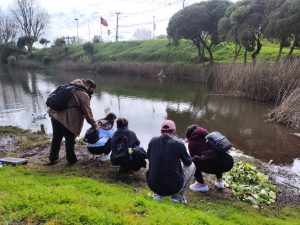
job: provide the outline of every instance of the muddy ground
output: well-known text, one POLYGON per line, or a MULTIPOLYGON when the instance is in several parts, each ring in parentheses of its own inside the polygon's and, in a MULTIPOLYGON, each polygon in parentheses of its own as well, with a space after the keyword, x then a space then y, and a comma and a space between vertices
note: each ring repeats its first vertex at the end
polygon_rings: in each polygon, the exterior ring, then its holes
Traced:
MULTIPOLYGON (((14 157, 25 158, 29 161, 27 165, 33 168, 37 171, 53 173, 84 176, 110 183, 118 183, 129 187, 136 191, 147 186, 145 179, 145 169, 142 169, 138 172, 131 174, 120 174, 118 171, 118 167, 112 166, 109 161, 103 162, 98 159, 91 160, 85 145, 80 141, 78 141, 75 147, 77 156, 79 160, 75 165, 69 166, 66 162, 64 145, 61 146, 60 157, 58 164, 51 166, 44 166, 48 161, 48 157, 50 145, 50 137, 44 135, 41 137, 45 140, 49 140, 48 143, 33 147, 26 148, 22 147, 18 144, 20 139, 24 139, 24 136, 20 135, 0 135, 0 158, 5 157, 14 157)), ((235 149, 232 155, 233 155, 236 160, 242 159, 242 160, 251 162, 269 175, 272 183, 276 184, 277 188, 277 203, 279 206, 290 205, 300 205, 300 175, 293 173, 286 168, 270 164, 263 163, 250 157, 245 156, 235 149)), ((221 198, 233 198, 232 194, 229 188, 222 192, 220 192, 213 187, 213 184, 215 179, 213 176, 204 174, 205 179, 211 190, 204 197, 221 198)), ((192 197, 193 193, 188 192, 188 198, 192 197)))

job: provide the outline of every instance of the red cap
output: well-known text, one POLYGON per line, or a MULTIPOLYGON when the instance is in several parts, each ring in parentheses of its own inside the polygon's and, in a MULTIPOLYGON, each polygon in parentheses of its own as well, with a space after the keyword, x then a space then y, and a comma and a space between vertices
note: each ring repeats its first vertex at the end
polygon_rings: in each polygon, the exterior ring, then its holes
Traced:
POLYGON ((161 125, 161 131, 167 131, 176 130, 176 126, 174 122, 171 120, 165 120, 161 125))

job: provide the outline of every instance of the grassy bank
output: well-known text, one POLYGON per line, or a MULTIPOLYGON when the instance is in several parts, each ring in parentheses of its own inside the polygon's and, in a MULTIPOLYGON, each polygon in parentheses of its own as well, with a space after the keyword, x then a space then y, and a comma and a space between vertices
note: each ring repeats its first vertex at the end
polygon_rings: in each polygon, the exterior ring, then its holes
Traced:
POLYGON ((299 224, 300 218, 296 208, 268 209, 257 210, 251 207, 231 199, 215 198, 211 198, 211 196, 193 194, 193 198, 189 206, 174 204, 167 200, 160 202, 153 201, 148 195, 148 190, 144 188, 132 188, 119 184, 113 184, 91 179, 68 174, 69 167, 64 174, 58 174, 46 172, 36 172, 29 168, 23 167, 7 167, 1 168, 0 179, 0 224, 7 224, 125 224, 290 224, 299 224))
MULTIPOLYGON (((76 143, 76 153, 80 161, 72 166, 66 165, 65 152, 63 145, 60 154, 60 161, 54 166, 42 166, 47 160, 49 152, 49 144, 34 144, 29 148, 16 141, 26 138, 31 132, 11 127, 0 127, 0 143, 5 139, 7 144, 0 145, 0 155, 26 158, 29 162, 27 166, 21 166, 13 167, 4 165, 0 170, 0 224, 49 224, 53 225, 74 224, 211 224, 300 224, 299 205, 295 202, 289 201, 290 206, 286 204, 286 200, 290 198, 295 199, 293 192, 287 192, 285 186, 277 186, 275 191, 290 195, 276 198, 277 203, 269 205, 262 204, 259 209, 239 200, 233 194, 230 187, 221 192, 213 188, 214 177, 205 175, 205 179, 210 187, 210 191, 203 194, 187 191, 186 196, 190 205, 173 204, 168 198, 161 202, 154 201, 151 196, 152 193, 147 186, 143 169, 131 175, 118 173, 118 168, 107 162, 103 162, 96 160, 89 160, 86 146, 80 143, 76 143), (7 151, 11 143, 15 143, 14 147, 7 151)), ((44 140, 49 140, 48 136, 34 133, 44 140)), ((248 174, 247 179, 255 180, 254 174, 248 174)), ((246 176, 244 172, 239 176, 246 176)), ((262 175, 257 174, 260 180, 262 175)))
MULTIPOLYGON (((100 61, 103 62, 116 62, 120 63, 124 62, 137 63, 147 63, 170 64, 193 64, 197 62, 197 49, 190 40, 181 40, 178 46, 170 45, 167 39, 156 39, 158 40, 138 41, 133 41, 115 42, 96 44, 94 52, 91 56, 91 61, 96 62, 100 61)), ((86 57, 82 45, 72 45, 64 47, 58 47, 36 50, 33 55, 34 59, 41 60, 46 56, 53 62, 59 62, 65 60, 78 61, 86 57)), ((231 63, 234 56, 234 45, 230 43, 222 43, 213 47, 212 51, 216 62, 221 63, 231 63)), ((276 59, 278 51, 278 43, 272 43, 264 40, 262 49, 258 57, 258 61, 263 62, 268 62, 273 61, 276 59)), ((244 52, 242 50, 236 62, 242 62, 244 52)), ((283 57, 288 53, 289 48, 283 48, 283 57)), ((299 56, 300 52, 299 49, 295 49, 294 54, 299 56)), ((251 54, 249 54, 248 61, 251 62, 251 54)))

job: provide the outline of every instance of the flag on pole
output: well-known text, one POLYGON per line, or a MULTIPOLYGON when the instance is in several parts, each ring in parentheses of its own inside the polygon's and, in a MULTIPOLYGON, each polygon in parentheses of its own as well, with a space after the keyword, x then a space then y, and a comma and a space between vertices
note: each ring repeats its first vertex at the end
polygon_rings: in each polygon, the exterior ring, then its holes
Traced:
POLYGON ((102 25, 107 27, 108 25, 107 21, 103 18, 101 16, 101 23, 100 21, 101 25, 102 25))

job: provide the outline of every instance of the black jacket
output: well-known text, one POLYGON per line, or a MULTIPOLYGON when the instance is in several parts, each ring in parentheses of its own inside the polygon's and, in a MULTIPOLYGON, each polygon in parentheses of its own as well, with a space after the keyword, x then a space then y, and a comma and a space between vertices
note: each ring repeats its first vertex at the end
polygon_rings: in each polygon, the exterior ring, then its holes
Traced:
POLYGON ((147 172, 147 181, 148 185, 152 191, 159 195, 164 196, 172 195, 178 193, 182 189, 184 182, 184 177, 181 162, 186 166, 190 166, 192 162, 191 158, 186 149, 185 145, 181 142, 174 139, 168 135, 164 134, 159 137, 155 137, 150 141, 147 152, 147 157, 149 161, 149 169, 147 172))
POLYGON ((113 152, 116 147, 117 143, 116 142, 121 136, 125 135, 128 139, 128 147, 132 148, 140 145, 140 142, 137 137, 135 133, 127 128, 128 127, 124 127, 122 128, 118 128, 117 130, 112 137, 112 150, 113 152))

